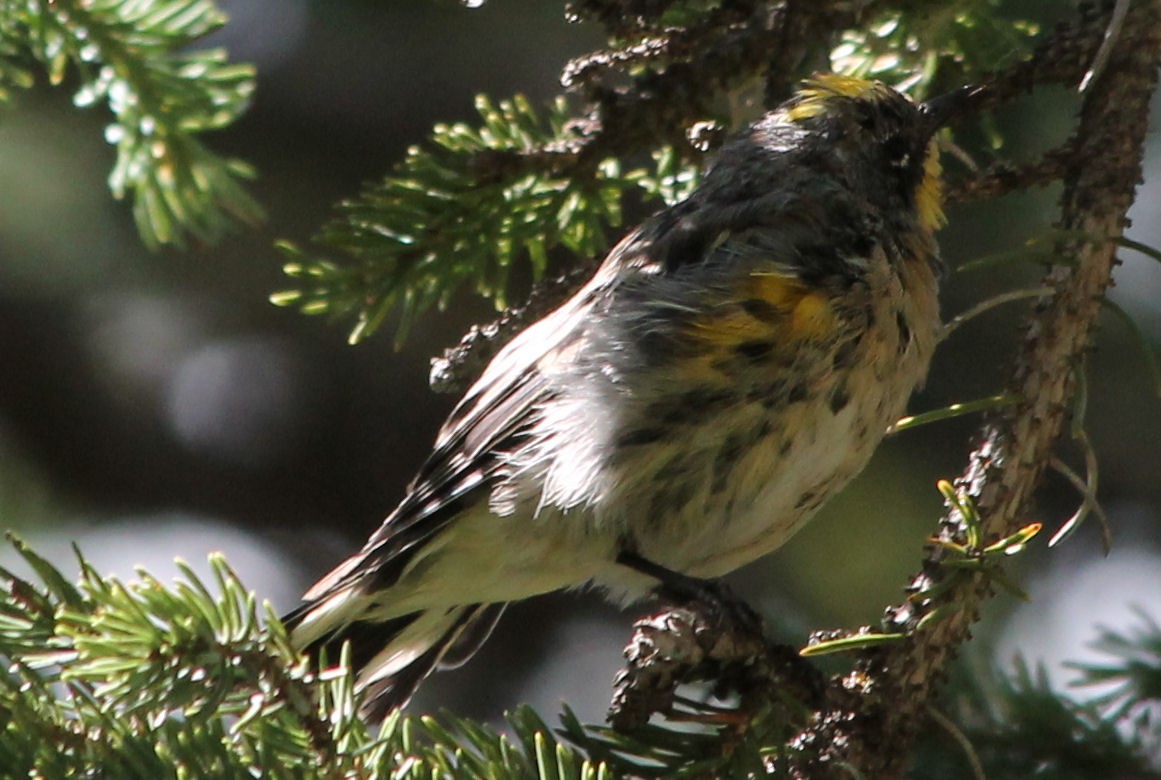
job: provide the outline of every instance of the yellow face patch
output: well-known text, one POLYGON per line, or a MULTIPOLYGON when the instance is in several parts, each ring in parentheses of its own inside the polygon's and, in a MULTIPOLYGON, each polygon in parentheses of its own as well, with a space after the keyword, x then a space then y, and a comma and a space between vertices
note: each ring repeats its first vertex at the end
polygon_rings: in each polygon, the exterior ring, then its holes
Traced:
MULTIPOLYGON (((805 82, 805 86, 797 93, 793 104, 785 114, 792 121, 797 122, 826 114, 831 108, 831 102, 837 99, 865 100, 872 103, 882 100, 899 99, 893 89, 879 82, 833 74, 821 74, 805 82)), ((934 140, 927 147, 923 168, 923 175, 915 193, 915 200, 920 226, 929 231, 936 231, 947 223, 942 209, 943 199, 943 190, 938 146, 934 140)))
POLYGON ((923 171, 923 176, 916 190, 915 201, 920 224, 925 230, 933 231, 943 227, 947 221, 943 209, 943 186, 939 147, 936 141, 932 139, 927 148, 923 171))

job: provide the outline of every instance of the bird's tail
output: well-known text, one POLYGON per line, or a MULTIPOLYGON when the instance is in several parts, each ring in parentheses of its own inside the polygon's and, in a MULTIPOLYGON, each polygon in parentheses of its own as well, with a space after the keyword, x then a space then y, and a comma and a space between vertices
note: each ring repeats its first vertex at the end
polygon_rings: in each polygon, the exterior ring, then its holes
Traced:
POLYGON ((339 659, 344 642, 349 642, 351 664, 356 673, 356 687, 362 694, 362 711, 371 720, 380 720, 393 710, 406 704, 424 679, 434 671, 456 667, 471 658, 490 634, 507 604, 473 604, 417 611, 401 616, 378 620, 334 614, 326 598, 308 601, 282 619, 294 640, 307 653, 317 658, 323 653, 332 662, 339 659))

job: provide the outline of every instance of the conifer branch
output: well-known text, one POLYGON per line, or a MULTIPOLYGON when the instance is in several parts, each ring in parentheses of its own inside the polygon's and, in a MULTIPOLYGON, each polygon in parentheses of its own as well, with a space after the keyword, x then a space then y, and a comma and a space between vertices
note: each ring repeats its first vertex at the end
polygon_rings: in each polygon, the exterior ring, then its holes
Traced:
POLYGON ((262 218, 262 211, 240 182, 254 173, 243 161, 219 157, 200 138, 235 121, 247 107, 255 85, 252 66, 230 63, 222 49, 195 49, 190 46, 224 24, 225 17, 210 0, 33 0, 0 0, 0 99, 8 98, 11 88, 27 88, 35 82, 29 58, 47 73, 49 82, 57 87, 73 76, 80 83, 73 100, 79 108, 104 103, 115 120, 106 127, 105 139, 118 150, 108 184, 115 198, 132 197, 134 220, 147 246, 213 241, 239 222, 253 224, 262 218))
MULTIPOLYGON (((1153 0, 1133 2, 1127 24, 1099 83, 1085 92, 1075 139, 1077 153, 1065 175, 1060 227, 1071 236, 1090 235, 1099 239, 1069 238, 1057 251, 1075 256, 1076 263, 1052 267, 1044 281, 1056 294, 1037 303, 1030 314, 1007 391, 1021 401, 994 413, 984 426, 969 465, 956 484, 978 510, 984 539, 1008 536, 1028 520, 1033 494, 1065 428, 1075 381, 1073 368, 1086 352, 1116 258, 1116 238, 1122 233, 1140 176, 1149 100, 1154 90, 1161 53, 1161 7, 1153 0)), ((819 751, 815 771, 836 773, 838 763, 851 764, 868 777, 889 778, 902 774, 908 751, 923 723, 923 712, 940 687, 949 665, 993 590, 991 579, 980 573, 946 586, 945 548, 931 545, 921 573, 910 583, 908 602, 888 611, 884 629, 909 634, 908 641, 863 653, 855 670, 833 689, 828 715, 802 736, 819 751), (939 610, 939 619, 924 621, 939 610)), ((1102 38, 1111 6, 1106 4, 1101 15, 1086 10, 1080 26, 1089 34, 1065 42, 1089 41, 1087 51, 1094 51, 1102 38)), ((954 505, 940 521, 939 540, 963 541, 965 513, 954 505)), ((1077 84, 1088 65, 1076 73, 1077 84)))
POLYGON ((185 565, 178 583, 168 587, 143 571, 130 583, 99 576, 78 553, 81 577, 76 585, 19 540, 10 539, 33 576, 25 578, 0 566, 0 708, 0 766, 5 777, 41 777, 50 780, 97 776, 113 780, 168 777, 257 777, 306 779, 443 777, 464 780, 487 777, 543 779, 612 780, 611 770, 558 740, 539 717, 525 707, 508 717, 513 736, 448 715, 437 718, 393 714, 381 730, 361 718, 347 658, 321 676, 293 647, 276 615, 256 602, 220 557, 211 557, 212 583, 203 582, 185 565))
MULTIPOLYGON (((1065 428, 1077 361, 1087 345, 1137 179, 1147 106, 1161 49, 1161 11, 1154 0, 1138 0, 1085 95, 1080 124, 1067 149, 1017 177, 982 179, 975 192, 992 193, 1058 176, 1065 180, 1059 253, 1076 259, 1053 266, 1043 284, 1054 291, 1032 310, 1004 405, 991 415, 905 604, 892 609, 880 632, 856 632, 857 669, 830 684, 825 706, 803 710, 778 684, 754 684, 740 707, 695 696, 666 683, 672 715, 701 718, 701 731, 655 722, 629 735, 582 725, 566 712, 567 745, 528 709, 511 716, 513 739, 461 719, 393 716, 377 737, 361 719, 346 665, 321 679, 294 651, 275 617, 260 610, 221 561, 214 563, 217 596, 187 570, 180 586, 168 588, 142 572, 136 585, 101 579, 84 562, 79 586, 18 544, 35 578, 0 570, 0 654, 8 664, 0 679, 0 766, 45 776, 159 777, 178 766, 193 775, 267 772, 272 777, 414 776, 611 777, 615 770, 647 775, 661 767, 683 776, 714 777, 732 771, 818 777, 898 777, 953 657, 994 586, 1004 581, 984 555, 1023 544, 1028 501, 1065 428)), ((700 22, 701 3, 673 0, 574 0, 571 12, 607 23, 611 46, 573 65, 572 83, 593 105, 579 118, 562 102, 542 112, 520 101, 481 104, 483 128, 437 127, 433 147, 415 150, 391 176, 346 205, 321 242, 345 257, 337 262, 288 247, 299 289, 278 299, 312 312, 357 318, 361 337, 398 310, 404 323, 466 284, 504 301, 510 265, 524 255, 543 274, 551 248, 561 246, 591 261, 601 252, 604 231, 618 223, 622 192, 640 186, 650 198, 676 197, 691 182, 700 150, 688 142, 690 122, 729 123, 708 106, 760 73, 767 96, 781 91, 844 28, 880 20, 872 35, 846 32, 848 66, 871 68, 888 53, 899 58, 895 76, 910 74, 920 90, 940 76, 927 57, 907 54, 918 37, 940 55, 980 45, 952 23, 939 35, 906 22, 917 3, 720 3, 700 22), (753 61, 732 59, 732 47, 746 34, 770 47, 783 36, 787 45, 753 61), (617 158, 657 150, 655 168, 625 171, 617 158), (630 73, 629 88, 608 88, 611 72, 630 73)), ((214 237, 226 217, 253 217, 235 179, 245 171, 207 152, 190 134, 229 122, 243 109, 250 76, 215 55, 174 52, 221 21, 204 0, 28 4, 0 1, 0 89, 27 85, 26 54, 47 65, 54 79, 72 66, 82 77, 82 100, 107 100, 116 116, 121 193, 133 192, 146 235, 159 242, 214 237), (92 13, 89 25, 107 30, 96 59, 88 58, 75 16, 46 18, 61 9, 92 13), (159 137, 172 182, 151 166, 159 137)), ((1056 739, 1092 738, 1086 756, 1111 756, 1109 765, 1150 777, 1132 752, 1140 746, 1108 725, 1152 693, 1157 678, 1156 625, 1130 638, 1106 633, 1103 644, 1121 663, 1085 669, 1086 680, 1120 680, 1124 697, 1104 708, 1073 705, 1049 690, 1041 677, 1023 669, 1004 693, 1027 733, 1037 697, 1058 703, 1056 739)), ((1057 29, 1027 63, 998 72, 988 94, 998 103, 1040 83, 1079 83, 1099 48, 1112 6, 1086 6, 1076 21, 1057 29)), ((964 729, 984 763, 1035 759, 1029 747, 979 713, 964 729)), ((1026 29, 1006 22, 995 27, 1022 42, 1026 29)), ((951 56, 966 71, 981 65, 951 56)))
MULTIPOLYGON (((355 322, 349 338, 354 343, 375 331, 390 316, 398 318, 397 340, 426 308, 445 305, 458 290, 470 286, 502 308, 508 305, 510 268, 517 262, 529 263, 534 280, 543 280, 552 250, 567 249, 575 267, 589 267, 606 249, 606 233, 619 227, 621 198, 627 190, 641 189, 648 202, 659 204, 686 190, 671 183, 693 181, 706 152, 716 147, 732 127, 760 112, 751 95, 759 84, 757 101, 771 106, 788 95, 793 84, 813 70, 826 68, 836 37, 846 37, 834 62, 845 71, 909 84, 919 96, 938 79, 979 77, 1001 59, 1020 57, 1036 29, 1020 19, 967 13, 913 14, 906 3, 790 2, 755 0, 704 7, 702 3, 579 1, 567 5, 569 17, 608 24, 610 46, 567 64, 563 83, 584 105, 576 112, 563 96, 544 113, 519 98, 494 104, 481 96, 478 104, 483 126, 437 126, 429 144, 409 150, 407 158, 384 179, 338 207, 340 215, 323 228, 311 249, 283 243, 288 262, 284 267, 297 286, 272 295, 274 303, 355 322), (650 155, 654 166, 640 165, 650 155)), ((458 361, 491 338, 500 341, 541 310, 536 308, 484 327, 452 356, 458 361)), ((434 372, 440 384, 455 386, 447 359, 434 372)), ((559 299, 551 291, 540 300, 559 299)))

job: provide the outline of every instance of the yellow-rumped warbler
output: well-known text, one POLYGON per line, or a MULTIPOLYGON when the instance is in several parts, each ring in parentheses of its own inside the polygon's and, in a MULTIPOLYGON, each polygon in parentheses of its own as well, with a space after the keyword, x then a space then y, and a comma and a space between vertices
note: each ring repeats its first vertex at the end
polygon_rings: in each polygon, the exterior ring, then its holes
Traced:
POLYGON ((690 198, 653 216, 615 245, 591 280, 556 310, 529 327, 498 353, 444 423, 431 454, 400 504, 360 551, 313 586, 287 621, 296 644, 334 659, 347 639, 367 710, 377 716, 406 702, 430 671, 466 661, 487 637, 507 602, 591 582, 622 601, 645 595, 667 571, 699 578, 718 577, 779 547, 863 466, 926 372, 937 341, 939 255, 933 233, 943 223, 939 159, 933 136, 949 114, 950 99, 918 105, 881 83, 824 74, 809 81, 793 98, 725 144, 690 198))

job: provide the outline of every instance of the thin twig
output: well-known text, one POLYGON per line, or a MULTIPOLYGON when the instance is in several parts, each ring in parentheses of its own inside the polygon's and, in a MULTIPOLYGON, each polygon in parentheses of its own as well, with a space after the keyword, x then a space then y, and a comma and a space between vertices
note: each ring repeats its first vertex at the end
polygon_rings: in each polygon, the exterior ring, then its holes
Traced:
POLYGON ((1039 298, 1053 295, 1055 291, 1053 287, 1042 286, 1034 288, 1025 288, 1002 293, 979 302, 953 318, 944 325, 938 337, 941 342, 949 337, 954 331, 967 322, 991 309, 1007 303, 1030 298, 1039 298))
POLYGON ((1083 479, 1070 467, 1056 456, 1051 459, 1050 465, 1055 471, 1065 478, 1082 494, 1082 506, 1057 530, 1049 541, 1049 547, 1055 547, 1073 534, 1090 512, 1096 515, 1100 526, 1104 553, 1107 557, 1111 549, 1111 527, 1108 516, 1097 498, 1098 482, 1098 461, 1087 434, 1082 431, 1076 438, 1081 444, 1086 466, 1086 474, 1083 479))
POLYGON ((967 736, 946 716, 934 707, 929 706, 927 710, 929 717, 947 733, 961 748, 969 764, 975 780, 987 780, 983 766, 975 750, 967 736))
POLYGON ((1093 83, 1098 80, 1105 69, 1114 46, 1119 38, 1132 0, 1117 0, 1101 46, 1092 64, 1081 81, 1077 91, 1083 95, 1093 83))

